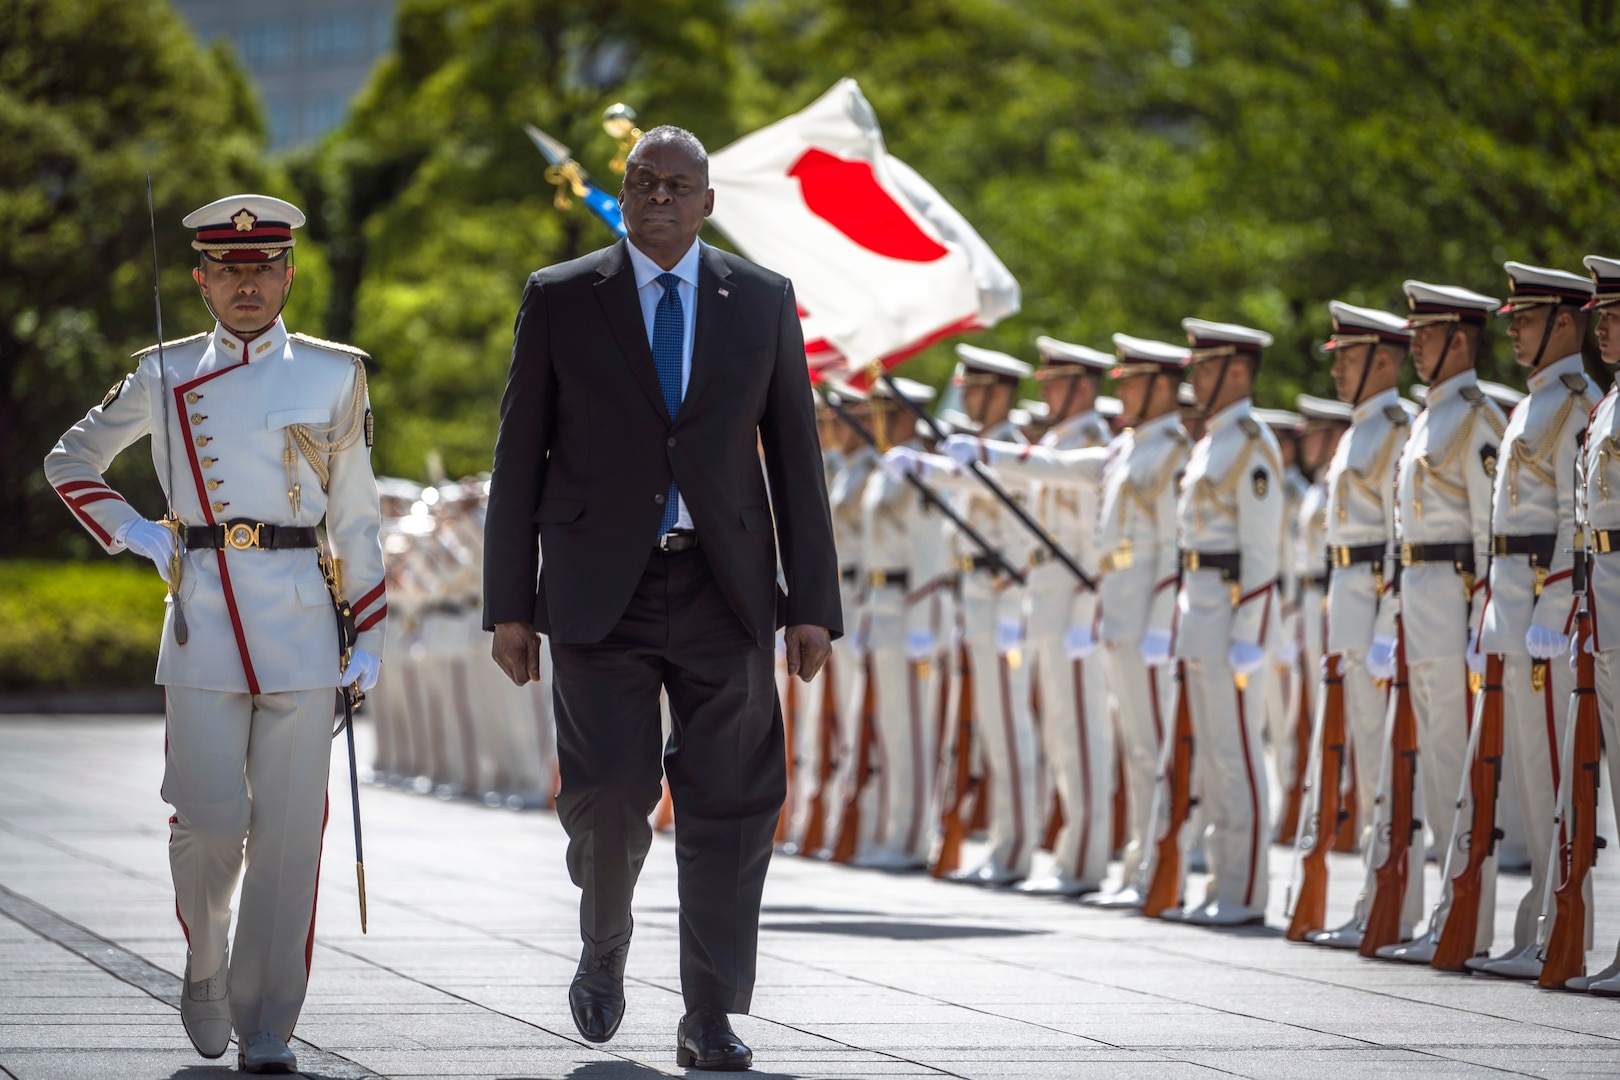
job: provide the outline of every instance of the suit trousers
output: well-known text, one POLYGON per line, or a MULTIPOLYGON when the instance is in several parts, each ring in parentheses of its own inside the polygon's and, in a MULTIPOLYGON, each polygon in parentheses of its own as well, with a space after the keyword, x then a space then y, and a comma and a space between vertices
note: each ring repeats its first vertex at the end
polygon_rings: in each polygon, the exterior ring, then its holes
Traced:
POLYGON ((326 798, 336 692, 330 689, 253 695, 171 686, 166 688, 166 767, 161 796, 174 807, 169 852, 178 915, 192 954, 192 980, 211 978, 225 958, 231 918, 230 901, 240 876, 242 891, 228 978, 232 1024, 240 1037, 264 1031, 289 1039, 303 1006, 313 945, 317 881, 327 809, 326 798))
POLYGON ((758 647, 721 592, 701 548, 678 553, 653 552, 621 619, 603 640, 590 644, 551 643, 560 781, 556 807, 568 836, 567 863, 572 880, 581 888, 580 926, 585 947, 598 957, 630 940, 633 889, 651 843, 650 815, 667 776, 674 805, 679 904, 680 973, 686 1006, 748 1012, 755 979, 759 910, 777 822, 786 793, 785 748, 772 651, 758 647), (667 695, 672 725, 666 742, 661 731, 660 691, 667 695))

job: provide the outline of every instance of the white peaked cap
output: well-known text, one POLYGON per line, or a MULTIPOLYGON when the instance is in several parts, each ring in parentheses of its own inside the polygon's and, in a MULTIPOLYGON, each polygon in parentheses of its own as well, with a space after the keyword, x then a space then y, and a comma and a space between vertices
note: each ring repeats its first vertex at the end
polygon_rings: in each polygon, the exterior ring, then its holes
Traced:
POLYGON ((1036 344, 1044 362, 1049 365, 1056 364, 1080 365, 1101 371, 1112 368, 1116 360, 1115 356, 1083 345, 1069 343, 1043 335, 1037 338, 1036 344))
POLYGON ((1185 318, 1180 325, 1192 340, 1194 350, 1228 347, 1249 352, 1257 352, 1272 345, 1274 340, 1271 334, 1264 331, 1236 324, 1215 322, 1194 318, 1185 318))
POLYGON ((1504 409, 1510 411, 1524 399, 1525 393, 1514 388, 1501 383, 1483 380, 1478 380, 1478 386, 1482 391, 1504 409))
POLYGON ((1620 260, 1590 254, 1582 261, 1591 274, 1595 292, 1593 298, 1584 305, 1585 310, 1611 306, 1620 302, 1620 260))
POLYGON ((1298 412, 1305 420, 1325 420, 1346 423, 1351 423, 1353 418, 1353 408, 1347 403, 1306 394, 1298 394, 1295 403, 1298 412))
POLYGON ((1191 351, 1184 345, 1179 345, 1148 339, 1144 339, 1121 333, 1116 333, 1111 336, 1118 359, 1127 363, 1149 363, 1177 367, 1184 366, 1191 351))
MULTIPOLYGON (((1329 303, 1335 338, 1357 338, 1376 337, 1379 341, 1394 344, 1407 344, 1412 335, 1405 318, 1382 310, 1357 306, 1334 300, 1329 303)), ((1337 348, 1340 342, 1330 341, 1323 347, 1329 350, 1337 348)), ((1346 341, 1342 344, 1362 343, 1346 341)))
MULTIPOLYGON (((937 392, 932 386, 907 378, 895 376, 894 381, 904 400, 921 403, 934 401, 937 392)), ((881 379, 870 387, 869 397, 894 400, 895 394, 887 382, 881 379)))
POLYGON ((995 375, 1023 380, 1032 376, 1034 369, 1031 365, 1005 353, 960 342, 955 348, 959 358, 968 369, 978 373, 995 375))
POLYGON ((1288 410, 1271 408, 1253 408, 1251 414, 1255 420, 1276 431, 1291 435, 1297 434, 1304 423, 1304 417, 1299 413, 1288 410))
POLYGON ((1584 304, 1592 299, 1594 287, 1590 278, 1554 268, 1532 266, 1509 260, 1503 264, 1512 284, 1512 289, 1507 302, 1498 310, 1498 314, 1509 314, 1522 307, 1541 305, 1575 303, 1584 304))
POLYGON ((1469 322, 1483 325, 1487 314, 1496 310, 1502 300, 1458 286, 1437 285, 1412 279, 1402 283, 1412 313, 1406 324, 1414 328, 1438 322, 1469 322))

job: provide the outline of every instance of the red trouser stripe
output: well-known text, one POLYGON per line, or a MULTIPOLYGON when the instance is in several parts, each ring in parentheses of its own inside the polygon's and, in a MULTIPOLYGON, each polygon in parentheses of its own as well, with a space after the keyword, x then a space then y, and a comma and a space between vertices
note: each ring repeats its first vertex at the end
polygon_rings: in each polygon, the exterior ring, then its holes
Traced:
POLYGON ((1260 820, 1258 791, 1247 730, 1245 691, 1235 690, 1238 724, 1242 752, 1251 799, 1250 858, 1244 904, 1252 907, 1260 852, 1259 838, 1260 832, 1260 820))
POLYGON ((1023 852, 1025 824, 1022 811, 1021 774, 1010 690, 1010 670, 1006 656, 998 654, 998 669, 1004 736, 1006 740, 1008 767, 1008 789, 1012 802, 1014 824, 1013 845, 1013 859, 1018 860, 1023 852))
POLYGON ((1088 722, 1084 681, 1084 660, 1077 658, 1072 663, 1072 670, 1075 698, 1075 709, 1082 779, 1081 814, 1076 815, 1073 824, 1078 833, 1079 841, 1077 850, 1076 875, 1083 876, 1092 828, 1093 803, 1091 785, 1091 766, 1087 730, 1088 722))

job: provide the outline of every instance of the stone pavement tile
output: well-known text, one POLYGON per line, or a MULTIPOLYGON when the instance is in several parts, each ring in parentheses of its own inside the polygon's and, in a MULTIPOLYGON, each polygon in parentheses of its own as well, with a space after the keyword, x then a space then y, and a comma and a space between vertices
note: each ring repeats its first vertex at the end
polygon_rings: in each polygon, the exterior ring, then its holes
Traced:
POLYGON ((1501 1077, 1501 1073, 1484 1067, 1411 1050, 1378 1048, 1298 1051, 1194 1051, 1179 1055, 1185 1060, 1256 1080, 1297 1080, 1302 1077, 1376 1076, 1381 1077, 1414 1077, 1423 1080, 1481 1080, 1485 1077, 1501 1077))
POLYGON ((1150 1080, 1209 1080, 1225 1074, 1199 1063, 1151 1058, 1140 1060, 1104 1060, 1088 1061, 1074 1060, 1040 1061, 986 1060, 981 1057, 962 1061, 927 1061, 967 1080, 1110 1080, 1114 1078, 1150 1080))
POLYGON ((242 1076, 234 1068, 234 1053, 210 1063, 201 1058, 188 1046, 182 1051, 160 1051, 129 1049, 85 1050, 48 1050, 17 1052, 0 1052, 0 1066, 19 1080, 175 1080, 225 1080, 242 1076))

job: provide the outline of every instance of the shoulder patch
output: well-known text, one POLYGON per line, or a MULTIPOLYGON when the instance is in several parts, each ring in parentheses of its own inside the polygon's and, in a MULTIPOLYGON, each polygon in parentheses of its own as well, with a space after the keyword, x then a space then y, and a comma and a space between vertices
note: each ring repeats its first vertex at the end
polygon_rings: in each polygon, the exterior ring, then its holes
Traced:
POLYGON ((369 360, 371 356, 362 350, 350 345, 320 339, 301 332, 293 332, 288 335, 289 339, 294 340, 302 344, 313 346, 364 360, 369 360))
POLYGON ((1261 467, 1255 469, 1251 475, 1251 481, 1256 498, 1264 499, 1269 491, 1269 473, 1267 469, 1261 467))
POLYGON ((1485 393, 1476 385, 1469 385, 1459 388, 1459 396, 1471 405, 1480 405, 1487 399, 1485 393))
POLYGON ((374 447, 374 423, 372 410, 368 407, 365 411, 364 418, 364 433, 365 445, 369 448, 374 447))
POLYGON ((1495 445, 1487 444, 1480 447, 1479 453, 1484 470, 1487 476, 1494 477, 1496 472, 1498 449, 1495 445))
POLYGON ((1260 435, 1261 428, 1259 423, 1251 417, 1244 416, 1238 420, 1238 427, 1250 438, 1256 438, 1260 435))
POLYGON ((99 407, 105 409, 116 401, 121 394, 122 390, 129 380, 130 376, 126 376, 115 383, 109 390, 102 401, 99 407))
MULTIPOLYGON (((208 332, 205 331, 178 339, 169 340, 162 343, 163 348, 176 347, 208 336, 208 332)), ((132 354, 132 358, 139 359, 156 352, 160 346, 154 344, 132 354)))
POLYGON ((1562 376, 1560 380, 1570 393, 1584 396, 1587 391, 1587 380, 1583 375, 1575 373, 1569 373, 1562 376))
POLYGON ((1399 405, 1384 406, 1383 412, 1387 420, 1393 425, 1397 427, 1405 426, 1410 422, 1410 418, 1405 409, 1399 405))

